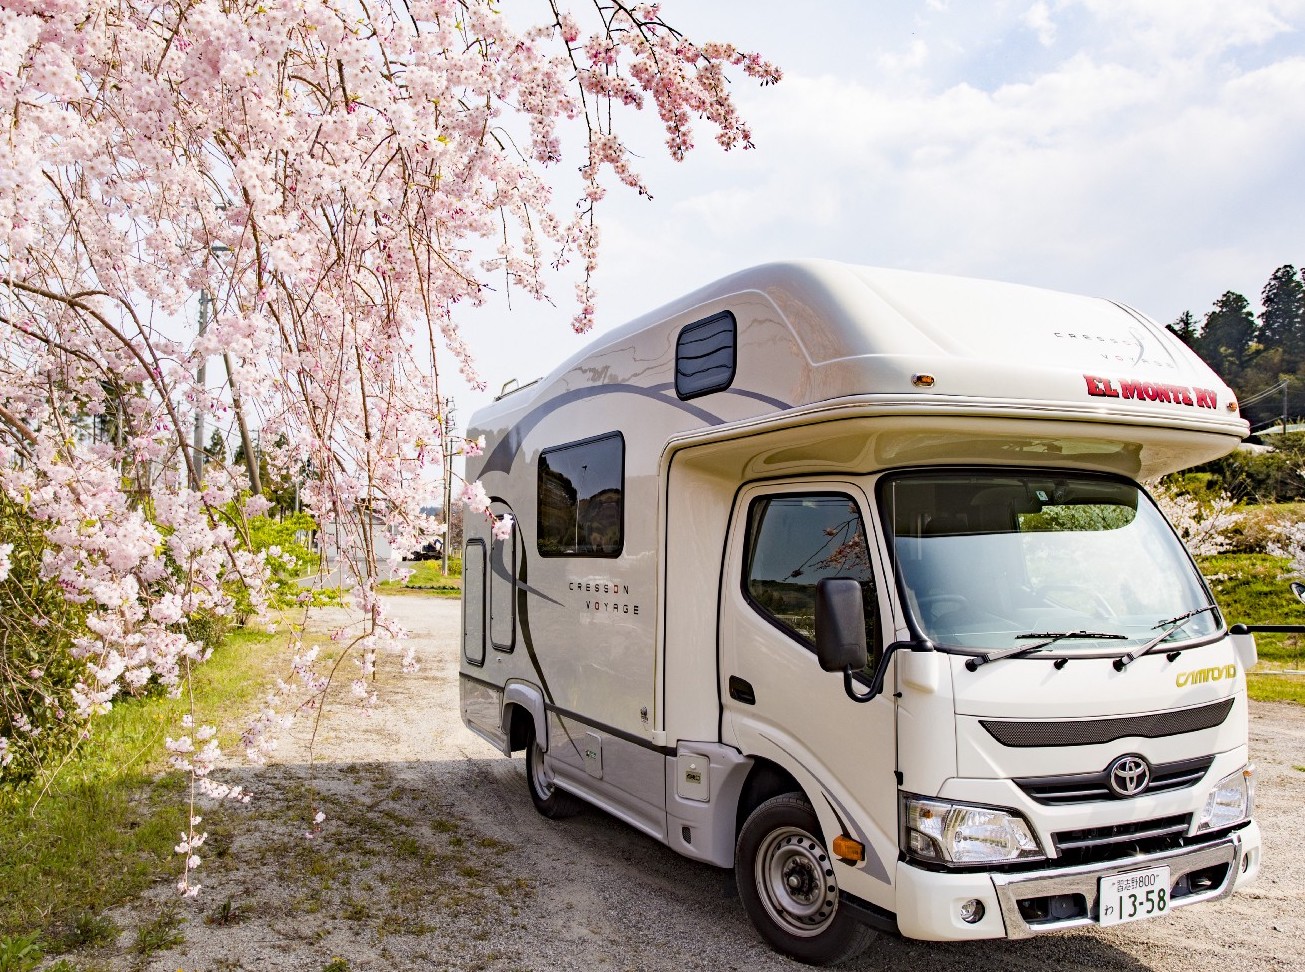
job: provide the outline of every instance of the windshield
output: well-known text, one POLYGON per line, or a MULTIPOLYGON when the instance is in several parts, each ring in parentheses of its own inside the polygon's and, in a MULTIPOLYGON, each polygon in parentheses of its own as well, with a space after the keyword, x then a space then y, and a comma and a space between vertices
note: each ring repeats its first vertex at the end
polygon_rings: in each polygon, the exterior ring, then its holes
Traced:
POLYGON ((1053 640, 1041 656, 1066 653, 1122 654, 1177 627, 1156 651, 1216 634, 1222 624, 1216 610, 1183 617, 1210 606, 1210 599, 1184 548, 1150 499, 1135 484, 1078 473, 939 472, 885 477, 880 491, 899 583, 919 631, 936 645, 985 651, 1053 640))

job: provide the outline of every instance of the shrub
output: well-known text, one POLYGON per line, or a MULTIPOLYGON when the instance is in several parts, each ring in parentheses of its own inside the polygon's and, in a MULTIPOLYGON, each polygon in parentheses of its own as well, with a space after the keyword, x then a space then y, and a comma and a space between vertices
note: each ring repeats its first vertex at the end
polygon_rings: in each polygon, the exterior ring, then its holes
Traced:
POLYGON ((47 545, 43 534, 21 508, 0 492, 0 618, 0 779, 10 785, 31 780, 48 760, 59 758, 77 738, 81 726, 67 716, 74 708, 72 696, 84 674, 84 665, 75 659, 75 638, 86 634, 84 610, 67 598, 56 580, 42 578, 40 568, 47 545))

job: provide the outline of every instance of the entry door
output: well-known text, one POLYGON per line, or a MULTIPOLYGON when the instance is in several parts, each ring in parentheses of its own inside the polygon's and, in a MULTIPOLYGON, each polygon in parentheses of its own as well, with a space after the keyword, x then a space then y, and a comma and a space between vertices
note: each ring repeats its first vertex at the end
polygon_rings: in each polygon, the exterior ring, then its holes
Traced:
POLYGON ((804 785, 829 839, 843 831, 867 845, 867 860, 858 867, 876 879, 872 882, 857 881, 859 893, 888 904, 889 880, 897 855, 897 791, 892 678, 885 692, 869 703, 857 703, 846 695, 842 674, 822 671, 814 651, 815 586, 821 578, 850 577, 861 582, 866 613, 869 673, 883 649, 882 631, 893 632, 881 550, 866 494, 853 483, 805 482, 751 487, 743 491, 734 513, 722 599, 721 664, 724 738, 747 754, 763 756, 785 767, 804 785))

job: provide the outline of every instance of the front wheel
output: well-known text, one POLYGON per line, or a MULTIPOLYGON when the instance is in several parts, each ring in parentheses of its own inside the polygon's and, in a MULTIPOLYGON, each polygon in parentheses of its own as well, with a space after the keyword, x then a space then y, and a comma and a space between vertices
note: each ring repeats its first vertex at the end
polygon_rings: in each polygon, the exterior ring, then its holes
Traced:
POLYGON ((818 819, 811 805, 798 793, 775 796, 755 809, 742 828, 737 842, 735 872, 740 897, 755 928, 774 949, 796 960, 813 965, 831 965, 854 957, 868 945, 874 933, 840 908, 833 863, 823 843, 818 819))
POLYGON ((555 784, 552 775, 545 766, 543 750, 537 739, 532 725, 529 730, 526 742, 526 777, 532 801, 540 814, 551 819, 561 819, 575 815, 584 806, 576 796, 559 789, 555 784))

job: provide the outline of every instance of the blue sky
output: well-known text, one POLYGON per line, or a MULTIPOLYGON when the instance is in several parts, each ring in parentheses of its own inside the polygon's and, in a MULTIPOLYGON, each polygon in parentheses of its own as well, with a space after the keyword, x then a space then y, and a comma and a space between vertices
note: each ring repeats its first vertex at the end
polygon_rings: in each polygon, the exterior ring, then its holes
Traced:
MULTIPOLYGON (((782 84, 764 90, 741 80, 734 85, 742 112, 753 123, 755 151, 722 153, 702 129, 698 149, 681 165, 665 159, 655 119, 625 128, 655 199, 650 203, 614 187, 605 204, 598 330, 607 329, 733 270, 774 259, 808 257, 1001 279, 1120 299, 1166 323, 1188 308, 1200 316, 1226 288, 1253 299, 1277 265, 1305 263, 1305 0, 924 0, 886 4, 762 0, 664 0, 663 15, 696 40, 720 38, 760 51, 786 71, 782 84)), ((512 377, 526 382, 545 373, 587 341, 568 330, 570 286, 561 285, 556 309, 518 298, 511 313, 496 303, 466 320, 465 332, 491 393, 512 377)), ((461 424, 490 397, 454 387, 461 424)))

